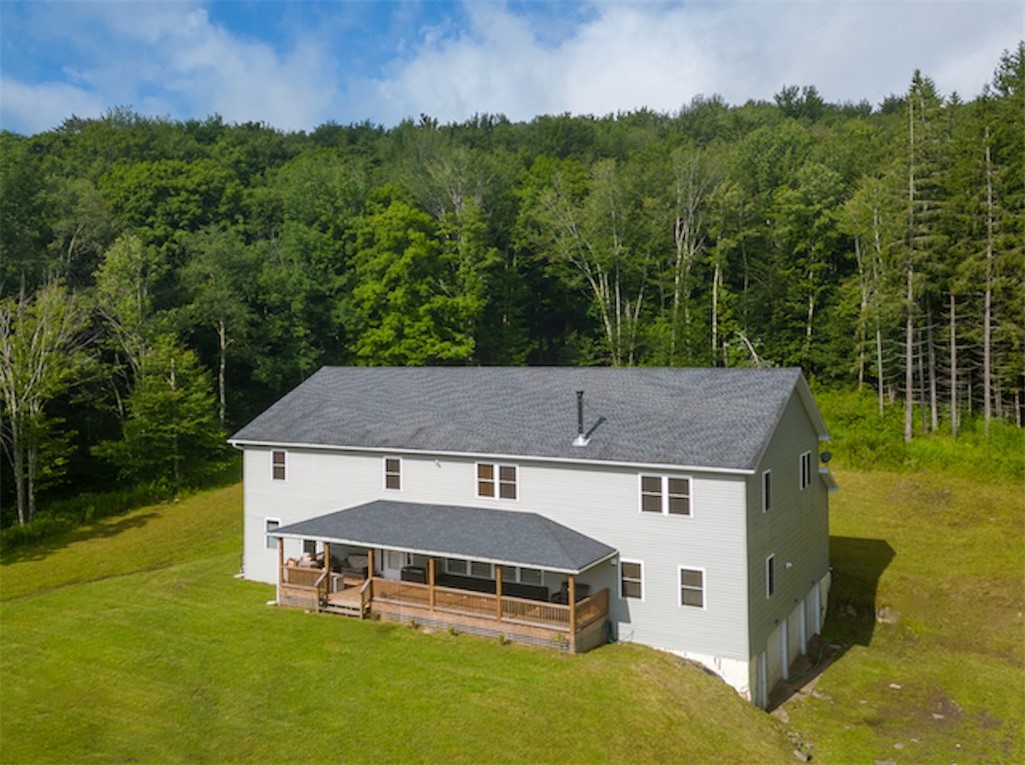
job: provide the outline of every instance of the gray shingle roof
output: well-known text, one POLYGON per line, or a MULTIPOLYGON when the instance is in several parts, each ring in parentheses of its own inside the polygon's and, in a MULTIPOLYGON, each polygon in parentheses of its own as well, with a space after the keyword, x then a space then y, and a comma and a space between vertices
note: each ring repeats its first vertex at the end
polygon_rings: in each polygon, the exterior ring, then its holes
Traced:
POLYGON ((465 558, 504 564, 536 567, 576 574, 613 555, 615 549, 535 513, 380 500, 278 528, 273 534, 283 536, 321 539, 366 547, 381 547, 446 557, 465 558))
POLYGON ((329 446, 589 460, 754 470, 790 396, 799 389, 822 436, 826 433, 799 369, 579 368, 553 367, 324 367, 231 437, 233 442, 329 446), (586 447, 572 446, 577 429, 576 390, 585 390, 585 429, 602 419, 586 447))

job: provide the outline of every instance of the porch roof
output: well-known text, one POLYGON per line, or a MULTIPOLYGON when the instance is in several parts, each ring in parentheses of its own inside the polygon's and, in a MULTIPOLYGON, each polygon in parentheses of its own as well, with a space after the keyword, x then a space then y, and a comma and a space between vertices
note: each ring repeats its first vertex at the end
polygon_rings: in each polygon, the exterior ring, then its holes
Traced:
POLYGON ((304 521, 280 527, 268 535, 278 537, 314 539, 343 544, 404 551, 433 556, 476 560, 490 563, 538 568, 566 574, 578 574, 615 555, 617 551, 611 547, 535 513, 456 506, 413 503, 379 500, 349 509, 334 512, 304 521))

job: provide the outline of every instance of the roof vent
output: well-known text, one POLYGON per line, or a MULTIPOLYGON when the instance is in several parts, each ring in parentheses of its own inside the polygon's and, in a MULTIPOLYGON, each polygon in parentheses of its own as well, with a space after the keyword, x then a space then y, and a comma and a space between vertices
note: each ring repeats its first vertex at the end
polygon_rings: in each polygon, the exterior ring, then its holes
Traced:
POLYGON ((573 446, 578 447, 582 447, 588 445, 589 439, 584 430, 583 399, 584 391, 580 390, 577 393, 577 409, 578 431, 576 438, 573 442, 573 446))

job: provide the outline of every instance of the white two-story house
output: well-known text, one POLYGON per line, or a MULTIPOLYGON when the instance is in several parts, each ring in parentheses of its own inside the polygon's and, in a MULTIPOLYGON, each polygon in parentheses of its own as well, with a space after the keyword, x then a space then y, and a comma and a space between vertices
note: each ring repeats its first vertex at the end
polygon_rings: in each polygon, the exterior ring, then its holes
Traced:
POLYGON ((323 368, 230 438, 244 453, 244 576, 277 585, 277 603, 431 625, 581 652, 609 641, 632 641, 672 652, 707 666, 759 706, 823 624, 829 584, 828 492, 836 487, 818 452, 828 434, 805 379, 794 369, 446 368, 323 368))

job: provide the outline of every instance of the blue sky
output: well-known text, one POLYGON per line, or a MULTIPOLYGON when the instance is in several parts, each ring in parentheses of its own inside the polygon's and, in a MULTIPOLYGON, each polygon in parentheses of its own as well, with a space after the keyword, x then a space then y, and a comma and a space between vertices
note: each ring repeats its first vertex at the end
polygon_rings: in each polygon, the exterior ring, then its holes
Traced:
POLYGON ((575 2, 476 0, 336 0, 325 2, 159 0, 63 2, 0 0, 0 127, 27 135, 51 129, 73 114, 88 118, 120 105, 144 114, 182 119, 219 114, 229 122, 262 121, 280 129, 309 130, 330 120, 342 124, 367 120, 386 126, 425 113, 448 123, 489 111, 523 121, 544 113, 600 114, 643 107, 671 113, 699 95, 721 94, 729 103, 771 98, 784 84, 815 85, 828 101, 881 101, 887 94, 904 92, 916 67, 935 80, 942 93, 974 97, 989 80, 1001 54, 1025 36, 1025 4, 1018 0, 956 0, 943 2, 751 0, 740 2, 601 1, 575 2))

